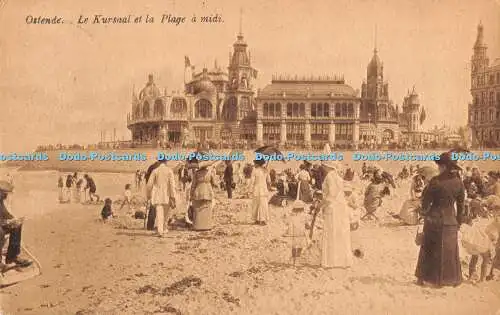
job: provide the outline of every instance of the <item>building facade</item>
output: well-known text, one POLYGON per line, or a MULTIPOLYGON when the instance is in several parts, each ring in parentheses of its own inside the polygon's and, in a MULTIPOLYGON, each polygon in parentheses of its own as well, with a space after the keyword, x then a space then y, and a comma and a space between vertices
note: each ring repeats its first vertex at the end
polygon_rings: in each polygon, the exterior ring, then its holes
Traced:
POLYGON ((128 115, 127 124, 132 133, 132 140, 135 145, 155 146, 162 147, 169 143, 184 144, 196 142, 232 142, 236 140, 256 142, 256 130, 254 90, 253 80, 257 77, 257 71, 252 67, 250 54, 247 50, 247 45, 242 34, 239 34, 229 57, 229 65, 227 70, 222 69, 216 61, 212 70, 205 68, 199 72, 191 64, 189 58, 185 56, 185 67, 184 80, 185 90, 181 92, 162 93, 155 83, 153 76, 149 75, 148 81, 138 96, 133 91, 132 104, 132 112, 128 115))
POLYGON ((254 145, 272 144, 308 148, 319 148, 328 142, 332 147, 359 148, 393 144, 403 141, 413 144, 424 141, 421 125, 426 116, 415 90, 404 99, 401 114, 389 97, 389 83, 384 80, 384 68, 376 48, 367 67, 367 74, 359 91, 347 84, 341 74, 324 77, 302 77, 286 75, 273 76, 271 83, 255 94, 254 81, 257 77, 257 71, 252 65, 248 46, 240 32, 230 54, 228 68, 222 69, 216 61, 213 68, 196 71, 189 58, 185 57, 184 90, 168 94, 157 87, 152 74, 138 96, 134 91, 132 97, 132 111, 127 118, 127 124, 132 133, 132 140, 135 145, 154 146, 164 146, 168 143, 183 144, 206 142, 233 145, 239 142, 254 145))
POLYGON ((425 109, 421 106, 418 94, 416 93, 415 86, 413 90, 408 92, 403 101, 402 112, 399 117, 399 123, 401 138, 401 142, 413 145, 422 145, 426 143, 430 143, 434 138, 431 133, 423 130, 422 125, 426 118, 426 114, 425 109))
POLYGON ((473 50, 473 54, 471 60, 471 90, 472 102, 468 106, 468 126, 471 132, 472 140, 473 147, 497 147, 500 142, 500 59, 496 59, 494 63, 490 64, 487 52, 487 46, 484 40, 484 26, 480 23, 477 29, 477 35, 473 50))
POLYGON ((325 143, 340 144, 359 143, 359 119, 360 99, 357 92, 351 87, 347 85, 342 77, 336 76, 321 78, 304 78, 285 76, 275 76, 270 84, 260 91, 257 100, 257 145, 276 144, 283 146, 322 147, 325 143))

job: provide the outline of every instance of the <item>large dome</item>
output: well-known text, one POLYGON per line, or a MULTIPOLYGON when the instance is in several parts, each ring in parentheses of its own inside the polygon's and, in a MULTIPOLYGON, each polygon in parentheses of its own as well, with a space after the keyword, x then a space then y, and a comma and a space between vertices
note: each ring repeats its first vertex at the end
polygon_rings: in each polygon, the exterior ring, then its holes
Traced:
POLYGON ((204 78, 198 81, 193 84, 193 93, 196 94, 204 92, 213 94, 216 90, 216 88, 214 84, 208 78, 204 78))

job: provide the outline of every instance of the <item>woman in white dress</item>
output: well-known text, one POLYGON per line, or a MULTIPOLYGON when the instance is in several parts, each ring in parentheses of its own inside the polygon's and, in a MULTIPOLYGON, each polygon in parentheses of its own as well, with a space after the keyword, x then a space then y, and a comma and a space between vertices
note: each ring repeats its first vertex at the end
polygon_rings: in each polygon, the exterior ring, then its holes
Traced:
POLYGON ((270 184, 270 177, 268 171, 264 168, 265 160, 254 160, 255 167, 252 172, 250 183, 250 187, 253 196, 252 205, 253 217, 255 224, 262 225, 266 225, 269 219, 269 212, 268 208, 269 196, 269 191, 268 187, 270 184))
POLYGON ((334 161, 323 161, 322 166, 327 174, 322 185, 323 197, 321 204, 321 208, 323 213, 323 234, 322 245, 321 266, 325 268, 341 267, 346 268, 351 266, 353 262, 353 257, 351 245, 350 218, 350 212, 347 206, 344 195, 344 184, 342 179, 338 173, 338 164, 334 161))

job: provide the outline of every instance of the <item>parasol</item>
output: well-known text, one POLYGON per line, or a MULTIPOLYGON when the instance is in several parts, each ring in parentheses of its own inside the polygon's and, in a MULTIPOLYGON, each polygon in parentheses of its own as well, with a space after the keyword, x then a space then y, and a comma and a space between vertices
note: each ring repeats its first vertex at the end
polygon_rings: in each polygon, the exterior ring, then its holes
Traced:
POLYGON ((420 167, 417 171, 417 174, 422 176, 427 180, 429 180, 435 176, 439 175, 439 171, 437 168, 429 166, 422 166, 424 167, 420 167))

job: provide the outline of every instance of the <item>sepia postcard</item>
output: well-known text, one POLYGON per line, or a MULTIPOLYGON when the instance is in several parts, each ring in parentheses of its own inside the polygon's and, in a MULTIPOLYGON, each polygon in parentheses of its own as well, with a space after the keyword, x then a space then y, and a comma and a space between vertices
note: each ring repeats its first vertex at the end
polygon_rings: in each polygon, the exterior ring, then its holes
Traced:
POLYGON ((255 0, 165 0, 131 1, 0 0, 0 314, 354 314, 500 314, 500 0, 255 0))

